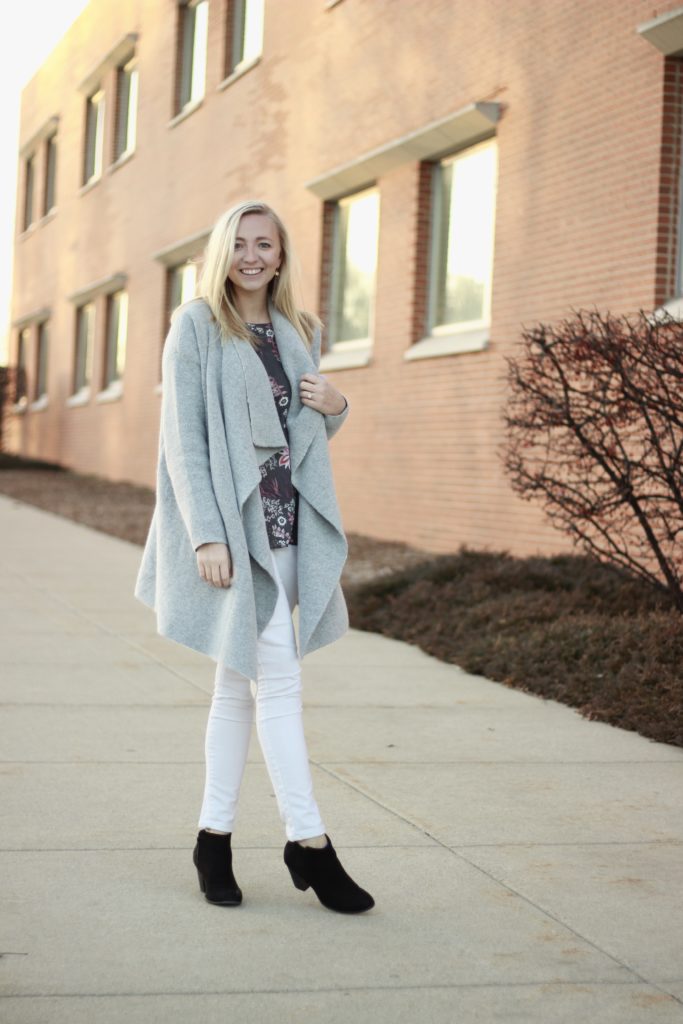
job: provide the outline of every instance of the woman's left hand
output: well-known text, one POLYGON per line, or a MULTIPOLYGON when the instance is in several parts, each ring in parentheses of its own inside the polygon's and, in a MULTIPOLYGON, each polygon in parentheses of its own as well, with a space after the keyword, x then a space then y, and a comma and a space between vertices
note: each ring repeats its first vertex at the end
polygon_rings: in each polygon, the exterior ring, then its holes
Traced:
POLYGON ((337 415, 344 411, 346 407, 346 399, 323 375, 308 372, 300 377, 300 396, 302 403, 315 409, 322 414, 337 415))

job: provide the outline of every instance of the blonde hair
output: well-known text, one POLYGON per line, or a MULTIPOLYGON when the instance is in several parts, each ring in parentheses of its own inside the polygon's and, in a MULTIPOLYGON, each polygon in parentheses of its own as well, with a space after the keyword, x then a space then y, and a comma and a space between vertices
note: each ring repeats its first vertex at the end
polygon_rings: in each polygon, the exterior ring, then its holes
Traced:
MULTIPOLYGON (((268 295, 275 306, 294 326, 310 350, 312 340, 316 327, 322 328, 322 322, 318 316, 298 308, 295 300, 292 270, 300 271, 286 227, 278 215, 267 203, 257 200, 246 200, 233 205, 218 218, 212 230, 202 256, 203 264, 198 276, 194 301, 201 298, 208 304, 221 331, 222 341, 232 337, 242 338, 257 348, 259 343, 242 318, 234 301, 233 285, 228 276, 235 250, 235 243, 241 217, 249 212, 267 215, 277 227, 281 249, 281 262, 278 276, 273 277, 268 285, 268 295)), ((171 323, 179 311, 188 303, 182 303, 172 312, 171 323)))

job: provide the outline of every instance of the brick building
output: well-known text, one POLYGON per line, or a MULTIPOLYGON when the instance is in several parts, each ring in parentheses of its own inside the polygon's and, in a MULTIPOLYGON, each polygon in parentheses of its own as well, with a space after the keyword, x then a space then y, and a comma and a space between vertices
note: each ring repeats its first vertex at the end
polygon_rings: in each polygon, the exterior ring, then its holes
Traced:
POLYGON ((243 198, 264 198, 281 213, 292 234, 301 269, 301 301, 326 321, 322 370, 349 399, 352 415, 331 444, 338 492, 346 529, 442 552, 464 543, 525 553, 568 550, 568 542, 545 522, 539 509, 514 497, 499 462, 506 354, 513 351, 523 325, 560 319, 583 305, 623 314, 673 301, 681 292, 679 211, 683 53, 683 8, 641 0, 482 0, 470 5, 452 0, 230 0, 93 0, 23 91, 10 363, 20 367, 7 447, 82 471, 154 485, 158 437, 161 351, 171 309, 192 291, 197 258, 219 212, 243 198))

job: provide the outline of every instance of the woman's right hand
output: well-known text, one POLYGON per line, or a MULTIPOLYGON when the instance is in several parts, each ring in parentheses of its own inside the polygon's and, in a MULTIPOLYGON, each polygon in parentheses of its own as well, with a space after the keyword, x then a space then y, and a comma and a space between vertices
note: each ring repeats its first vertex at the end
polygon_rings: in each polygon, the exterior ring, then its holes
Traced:
POLYGON ((217 587, 230 587, 232 580, 232 562, 228 546, 219 542, 209 542, 199 546, 196 551, 198 568, 200 576, 210 584, 217 587))

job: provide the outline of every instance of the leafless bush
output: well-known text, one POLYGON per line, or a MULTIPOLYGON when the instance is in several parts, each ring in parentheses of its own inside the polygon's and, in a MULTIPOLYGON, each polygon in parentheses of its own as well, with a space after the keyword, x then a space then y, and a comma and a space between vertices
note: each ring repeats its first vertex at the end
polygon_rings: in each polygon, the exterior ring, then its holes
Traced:
POLYGON ((507 357, 509 394, 504 416, 508 434, 503 459, 514 490, 526 500, 539 500, 552 521, 600 559, 620 566, 670 593, 683 613, 683 557, 680 546, 683 529, 683 326, 667 314, 656 319, 642 310, 633 318, 580 310, 556 326, 540 324, 523 332, 523 354, 518 358, 507 357))

